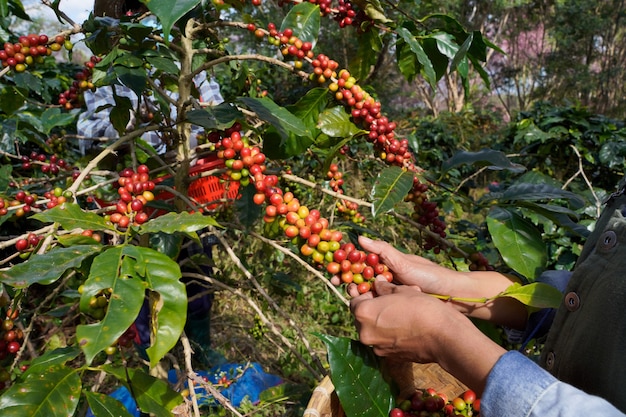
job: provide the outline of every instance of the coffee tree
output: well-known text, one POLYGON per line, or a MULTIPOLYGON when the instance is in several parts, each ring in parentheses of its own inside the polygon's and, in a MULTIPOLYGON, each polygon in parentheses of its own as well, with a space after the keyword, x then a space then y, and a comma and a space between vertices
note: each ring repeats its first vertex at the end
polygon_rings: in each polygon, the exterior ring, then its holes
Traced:
MULTIPOLYGON (((201 272, 181 271, 181 262, 202 264, 207 258, 182 255, 184 247, 204 233, 214 234, 243 276, 263 295, 264 289, 249 270, 251 261, 242 262, 228 239, 234 235, 263 242, 291 259, 310 274, 322 278, 340 302, 345 300, 339 288, 355 283, 361 293, 371 291, 371 280, 379 274, 393 280, 393 273, 374 255, 360 250, 351 239, 357 233, 373 233, 391 217, 421 249, 448 256, 469 269, 490 269, 493 264, 467 241, 451 235, 433 189, 435 174, 417 164, 414 144, 399 132, 398 122, 388 119, 376 93, 358 82, 375 62, 382 42, 394 41, 397 67, 406 78, 423 77, 435 93, 443 75, 458 77, 467 93, 476 75, 488 83, 482 64, 490 45, 479 32, 468 31, 446 14, 413 17, 373 1, 252 2, 183 0, 179 1, 152 0, 136 14, 132 9, 119 19, 92 16, 80 25, 68 20, 58 2, 49 4, 68 30, 49 34, 17 34, 7 26, 1 58, 2 166, 0 180, 0 222, 2 226, 3 341, 0 345, 3 367, 0 406, 6 415, 71 415, 88 404, 95 415, 128 415, 119 402, 98 392, 97 375, 105 375, 129 387, 142 412, 168 416, 185 401, 174 388, 144 369, 142 353, 131 346, 137 335, 133 324, 146 304, 150 311, 151 322, 145 354, 147 368, 154 370, 174 348, 181 345, 187 359, 192 355, 184 330, 188 301, 183 275, 216 287, 226 285, 201 272), (76 135, 76 120, 84 110, 84 93, 109 86, 115 104, 103 106, 117 135, 93 139, 76 135), (326 20, 349 32, 358 54, 350 65, 323 48, 320 29, 326 20), (254 77, 255 67, 298 82, 302 93, 289 102, 276 102, 254 77), (62 347, 32 342, 41 316, 60 317, 72 315, 61 327, 68 337, 62 347), (202 101, 193 79, 203 73, 214 74, 229 94, 219 106, 202 101), (366 194, 350 178, 349 161, 368 163, 374 187, 366 194), (71 40, 81 33, 89 52, 81 65, 59 64, 57 57, 77 53, 71 40), (101 143, 96 152, 85 156, 75 151, 80 141, 101 143), (163 153, 142 137, 155 132, 166 149, 163 153), (117 92, 124 86, 138 98, 136 102, 117 92), (319 202, 333 199, 330 207, 319 202)), ((509 250, 508 265, 533 280, 545 259, 530 260, 523 254, 540 240, 523 217, 503 207, 491 217, 490 229, 497 245, 513 226, 526 241, 509 250)), ((472 163, 487 163, 516 173, 519 168, 498 151, 458 155, 445 169, 472 163)), ((301 355, 271 322, 257 305, 259 321, 276 335, 313 376, 325 372, 317 357, 301 355)), ((535 306, 550 305, 553 294, 543 287, 515 287, 507 294, 535 306)), ((5 20, 28 18, 19 1, 2 1, 5 20)), ((545 186, 541 189, 555 198, 574 199, 572 194, 545 186)), ((537 190, 523 187, 506 195, 509 201, 537 190)), ((195 378, 188 360, 186 376, 192 387, 195 378)), ((295 335, 307 343, 303 331, 295 335)), ((269 308, 281 310, 268 299, 269 308)))

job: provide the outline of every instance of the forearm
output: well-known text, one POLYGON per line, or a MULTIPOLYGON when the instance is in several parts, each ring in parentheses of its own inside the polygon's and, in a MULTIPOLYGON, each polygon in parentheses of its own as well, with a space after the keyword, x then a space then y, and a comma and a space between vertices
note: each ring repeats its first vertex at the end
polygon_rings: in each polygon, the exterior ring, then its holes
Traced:
POLYGON ((458 310, 470 317, 487 320, 499 324, 514 328, 523 328, 527 322, 528 313, 524 305, 516 300, 508 297, 494 298, 505 290, 516 281, 514 277, 493 271, 475 272, 453 272, 444 281, 443 295, 452 297, 450 301, 458 310))
POLYGON ((442 332, 443 340, 438 343, 441 347, 441 354, 438 360, 439 364, 448 372, 473 390, 480 396, 485 388, 489 374, 496 363, 506 350, 492 341, 473 325, 460 323, 451 331, 442 332))

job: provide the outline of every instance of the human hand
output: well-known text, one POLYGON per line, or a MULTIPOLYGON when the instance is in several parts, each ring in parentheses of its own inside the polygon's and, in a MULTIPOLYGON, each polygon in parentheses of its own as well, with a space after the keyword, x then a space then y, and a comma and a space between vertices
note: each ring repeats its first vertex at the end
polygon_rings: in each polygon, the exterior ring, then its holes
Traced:
MULTIPOLYGON (((394 281, 401 284, 413 286, 422 291, 427 293, 440 294, 448 294, 450 290, 450 280, 459 273, 439 265, 422 257, 415 255, 405 254, 399 251, 389 244, 383 241, 375 241, 360 235, 359 243, 367 252, 371 252, 379 255, 380 261, 390 268, 394 276, 394 281)), ((354 295, 351 288, 349 288, 350 295, 354 296, 358 295, 358 292, 354 295)))
POLYGON ((422 292, 417 287, 390 283, 383 277, 377 277, 374 284, 376 295, 370 292, 351 299, 350 306, 361 342, 372 346, 375 353, 380 356, 392 356, 399 359, 423 363, 438 362, 442 359, 441 355, 451 342, 446 339, 451 335, 461 334, 474 326, 468 319, 449 304, 422 292))
POLYGON ((376 296, 370 292, 351 299, 350 306, 361 343, 372 346, 375 355, 388 356, 395 359, 421 363, 436 363, 480 394, 485 386, 488 374, 496 362, 506 351, 487 337, 463 314, 454 308, 452 304, 423 293, 414 286, 396 285, 379 276, 375 282, 376 296))

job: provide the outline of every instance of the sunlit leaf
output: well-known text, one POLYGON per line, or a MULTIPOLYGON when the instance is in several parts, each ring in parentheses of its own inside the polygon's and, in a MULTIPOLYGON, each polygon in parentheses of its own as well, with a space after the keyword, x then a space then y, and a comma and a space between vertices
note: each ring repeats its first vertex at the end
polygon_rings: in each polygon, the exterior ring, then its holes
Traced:
POLYGON ((516 283, 512 285, 498 296, 514 298, 529 307, 538 309, 551 308, 558 308, 562 301, 563 297, 562 292, 553 286, 539 282, 534 282, 534 283, 523 285, 516 283))
POLYGON ((82 210, 79 205, 72 203, 66 203, 41 212, 34 215, 33 218, 43 222, 57 222, 66 230, 80 229, 89 230, 115 230, 113 226, 105 221, 103 216, 90 212, 82 210))
POLYGON ((403 200, 413 186, 414 174, 399 167, 393 166, 380 171, 372 190, 372 213, 375 218, 380 213, 384 213, 390 210, 399 202, 403 200))
POLYGON ((156 416, 168 417, 172 415, 172 409, 183 402, 183 397, 177 392, 170 388, 169 384, 165 381, 154 377, 139 369, 131 368, 125 368, 113 365, 106 365, 101 368, 106 372, 113 375, 128 388, 131 390, 139 408, 145 413, 150 413, 156 416))
POLYGON ((98 245, 84 245, 65 248, 55 248, 43 254, 33 254, 28 261, 18 264, 6 270, 0 271, 0 281, 5 284, 18 288, 24 288, 36 283, 44 285, 50 284, 56 281, 68 270, 74 268, 79 268, 84 260, 102 250, 102 246, 98 245))
POLYGON ((328 356, 331 372, 331 379, 342 406, 348 416, 389 417, 389 412, 395 403, 394 394, 390 385, 384 380, 378 359, 371 349, 356 341, 350 339, 318 334, 327 346, 328 356))
POLYGON ((299 38, 302 42, 311 42, 314 47, 315 45, 319 34, 320 24, 320 11, 319 6, 308 2, 303 2, 298 4, 297 4, 290 9, 287 15, 283 20, 280 30, 282 33, 286 28, 290 28, 293 30, 293 34, 299 38))
POLYGON ((488 229, 495 245, 507 265, 515 271, 521 274, 532 283, 545 268, 547 260, 547 250, 540 233, 534 225, 518 215, 508 210, 498 207, 493 207, 489 214, 487 220, 488 229))
POLYGON ((157 16, 162 25, 163 31, 164 39, 169 39, 170 32, 175 23, 188 12, 201 3, 201 0, 178 0, 174 2, 167 0, 145 0, 144 2, 152 13, 157 16))
POLYGON ((409 30, 403 27, 396 29, 399 36, 404 40, 419 62, 422 65, 424 73, 424 77, 434 91, 436 88, 436 72, 430 59, 420 44, 409 30))
POLYGON ((0 408, 3 417, 66 417, 73 414, 79 402, 81 391, 81 380, 76 369, 62 365, 50 365, 45 371, 28 374, 24 381, 13 385, 0 396, 0 408))
POLYGON ((101 394, 101 393, 85 391, 85 395, 92 413, 95 417, 132 417, 132 416, 122 403, 109 395, 101 394))

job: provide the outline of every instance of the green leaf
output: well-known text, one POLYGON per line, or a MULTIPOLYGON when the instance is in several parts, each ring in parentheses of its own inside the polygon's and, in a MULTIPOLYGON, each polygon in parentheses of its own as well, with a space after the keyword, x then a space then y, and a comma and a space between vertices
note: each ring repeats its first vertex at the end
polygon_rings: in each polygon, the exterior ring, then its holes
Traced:
POLYGON ((563 295, 560 290, 546 283, 535 282, 527 285, 522 285, 519 283, 515 283, 509 287, 502 293, 497 296, 502 297, 509 297, 517 300, 529 307, 537 309, 552 308, 558 308, 562 301, 563 295))
POLYGON ((186 113, 187 119, 189 122, 195 125, 201 126, 208 130, 218 129, 219 130, 224 130, 230 128, 236 120, 245 118, 244 117, 243 113, 234 106, 228 103, 222 103, 217 106, 210 106, 203 109, 190 111, 186 113))
POLYGON ((320 11, 319 6, 308 2, 302 2, 292 7, 287 15, 283 20, 280 30, 282 32, 287 28, 291 28, 294 35, 304 42, 311 42, 315 46, 320 29, 320 11))
POLYGON ((62 112, 60 108, 56 107, 52 108, 48 108, 41 114, 41 119, 43 130, 47 135, 55 128, 68 125, 75 120, 75 114, 66 112, 62 112))
POLYGON ((126 128, 129 122, 132 108, 132 104, 129 98, 120 96, 114 94, 114 98, 115 104, 111 109, 110 116, 110 120, 112 124, 120 136, 124 135, 126 131, 126 128))
POLYGON ((65 203, 50 209, 36 214, 32 217, 43 222, 57 222, 66 230, 72 230, 78 228, 88 230, 116 230, 113 226, 107 223, 102 216, 91 212, 83 211, 78 204, 70 203, 65 203))
POLYGON ((335 107, 328 109, 321 113, 319 118, 318 127, 321 131, 329 136, 341 138, 351 137, 359 133, 364 133, 364 131, 358 127, 350 120, 350 116, 342 106, 335 106, 335 107))
POLYGON ((523 172, 526 169, 522 165, 516 164, 510 161, 508 157, 502 152, 489 149, 483 149, 477 152, 461 151, 456 153, 442 164, 442 169, 444 172, 458 166, 466 164, 475 165, 481 167, 486 166, 493 170, 501 170, 505 169, 515 173, 523 172))
POLYGON ((124 405, 109 395, 101 394, 101 393, 85 391, 85 395, 92 413, 96 417, 132 417, 124 405))
POLYGON ((296 104, 286 107, 291 113, 302 121, 309 129, 313 129, 317 125, 320 113, 325 109, 328 102, 328 90, 324 88, 314 88, 306 92, 304 97, 300 98, 296 104))
POLYGON ((371 349, 356 341, 345 338, 339 338, 327 335, 317 335, 326 344, 328 352, 328 360, 331 371, 331 378, 340 402, 347 416, 387 417, 395 401, 391 386, 384 379, 380 370, 380 365, 378 359, 371 349))
POLYGON ((185 285, 179 281, 181 274, 179 264, 165 255, 148 248, 133 246, 126 246, 124 254, 133 257, 136 261, 133 265, 138 275, 144 278, 148 289, 152 291, 151 295, 151 311, 152 323, 155 328, 151 329, 151 345, 146 351, 150 359, 151 366, 155 366, 176 344, 184 328, 187 311, 187 295, 185 285))
POLYGON ((80 306, 82 311, 89 311, 90 300, 104 290, 111 290, 106 314, 103 319, 97 323, 77 326, 76 338, 85 355, 87 363, 90 364, 98 353, 114 343, 130 326, 134 321, 142 306, 147 285, 138 277, 136 277, 135 264, 137 260, 125 255, 126 246, 118 246, 109 249, 94 258, 89 275, 84 284, 84 290, 81 295, 80 306))
POLYGON ((171 389, 169 385, 166 381, 156 378, 139 369, 133 368, 124 368, 112 365, 106 365, 101 368, 106 372, 113 375, 132 391, 138 406, 144 413, 151 413, 158 417, 171 417, 171 412, 175 407, 183 402, 182 396, 177 392, 171 389))
POLYGON ((502 201, 508 201, 512 202, 519 201, 542 201, 554 199, 561 199, 566 200, 575 207, 581 207, 584 205, 584 201, 579 195, 548 184, 537 184, 522 183, 518 184, 515 184, 509 187, 502 193, 492 193, 494 197, 498 198, 502 201))
POLYGON ((16 265, 6 270, 0 271, 0 281, 5 284, 18 288, 25 288, 35 283, 45 285, 51 284, 57 280, 68 270, 74 268, 79 268, 85 259, 99 252, 103 246, 95 245, 84 245, 82 246, 75 246, 68 248, 55 248, 44 254, 33 254, 28 261, 16 265))
POLYGON ((454 71, 461 62, 467 62, 466 55, 470 47, 473 40, 473 34, 470 34, 458 50, 454 56, 452 61, 450 65, 450 71, 454 71))
POLYGON ((201 3, 201 0, 178 0, 174 2, 167 0, 146 0, 144 2, 152 13, 156 15, 162 25, 164 39, 169 39, 171 29, 178 20, 195 7, 201 3))
POLYGON ((493 207, 488 215, 487 224, 489 232, 497 249, 508 266, 525 277, 532 283, 544 269, 547 262, 547 250, 540 233, 535 226, 515 213, 498 207, 493 207))
POLYGON ((138 234, 157 233, 161 232, 170 234, 178 232, 184 233, 196 238, 195 232, 209 226, 221 227, 213 217, 198 212, 191 214, 187 212, 176 213, 170 212, 141 225, 138 230, 138 234))
POLYGON ((275 127, 283 140, 287 140, 292 134, 312 141, 311 133, 302 122, 300 119, 283 107, 278 106, 275 102, 268 98, 253 98, 245 97, 239 99, 242 103, 255 112, 258 117, 275 127))
POLYGON ((234 204, 239 221, 246 227, 252 227, 261 218, 262 210, 261 206, 254 203, 253 198, 257 191, 253 184, 249 184, 248 186, 244 187, 240 194, 242 194, 240 198, 236 200, 234 204))
POLYGON ((30 373, 23 382, 11 386, 0 398, 0 407, 3 417, 65 417, 73 415, 79 401, 81 392, 81 381, 76 369, 63 365, 50 365, 44 372, 30 373))
POLYGON ((76 347, 63 347, 65 348, 60 348, 49 351, 38 357, 33 360, 23 375, 25 379, 29 374, 45 372, 51 366, 63 365, 63 364, 76 358, 80 354, 80 350, 76 347))
POLYGON ((372 192, 372 214, 375 218, 379 213, 384 213, 392 209, 395 204, 403 200, 413 186, 414 174, 396 166, 392 166, 380 172, 375 182, 372 192))
POLYGON ((436 73, 432 63, 422 47, 409 30, 403 27, 399 27, 397 32, 408 46, 419 62, 422 66, 424 71, 424 77, 434 91, 436 89, 436 73))

